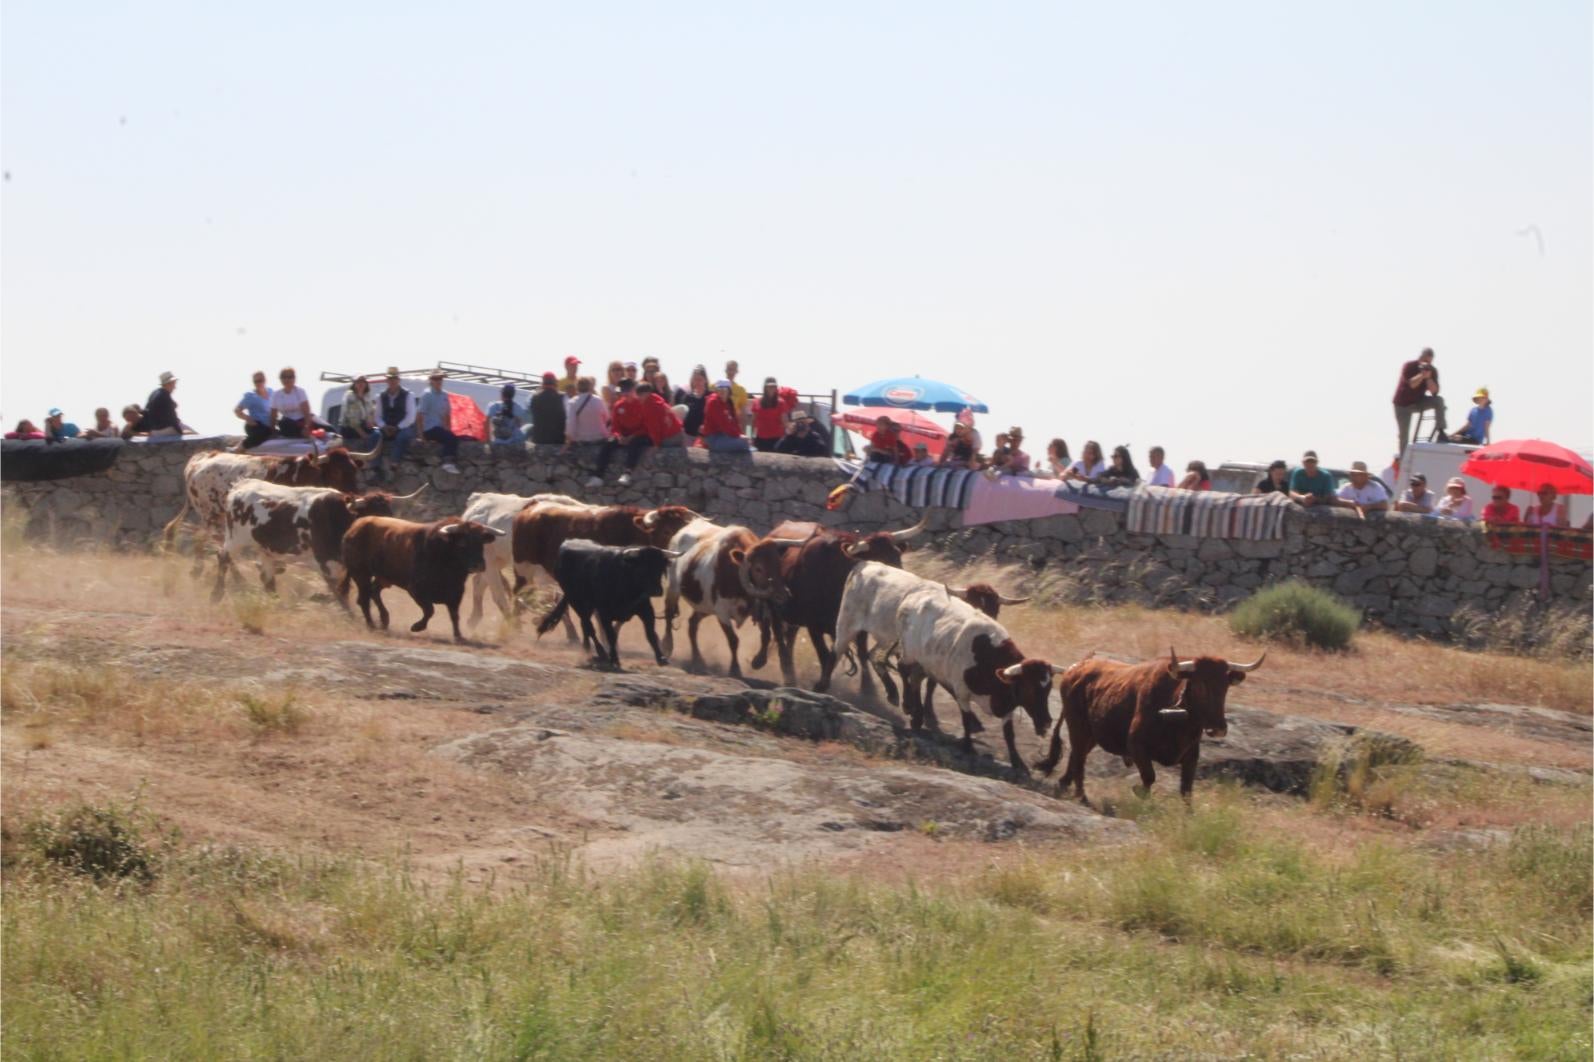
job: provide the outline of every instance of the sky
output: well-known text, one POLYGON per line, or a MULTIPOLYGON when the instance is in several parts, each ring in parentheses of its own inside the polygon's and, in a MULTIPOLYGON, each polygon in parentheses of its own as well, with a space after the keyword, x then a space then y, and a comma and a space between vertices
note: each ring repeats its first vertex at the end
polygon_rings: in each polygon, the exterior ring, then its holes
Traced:
POLYGON ((843 391, 881 377, 917 374, 958 384, 990 404, 984 435, 1020 423, 1037 451, 1048 438, 1167 448, 1170 462, 1273 459, 1316 447, 1330 464, 1386 462, 1395 447, 1391 398, 1400 363, 1431 345, 1456 420, 1479 384, 1495 395, 1495 439, 1542 436, 1585 451, 1594 443, 1594 31, 1588 2, 1476 3, 528 4, 64 4, 10 0, 0 17, 0 406, 7 428, 56 404, 86 425, 95 406, 141 401, 170 368, 185 421, 221 431, 254 369, 366 371, 452 360, 541 372, 573 352, 592 368, 653 353, 680 384, 693 363, 738 358, 748 383, 772 374, 804 391, 843 391))

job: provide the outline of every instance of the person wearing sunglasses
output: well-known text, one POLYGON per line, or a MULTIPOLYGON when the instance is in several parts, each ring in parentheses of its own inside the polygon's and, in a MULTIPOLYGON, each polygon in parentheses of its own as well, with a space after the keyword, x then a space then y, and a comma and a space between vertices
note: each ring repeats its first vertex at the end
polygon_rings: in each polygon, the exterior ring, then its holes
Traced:
POLYGON ((1493 487, 1490 503, 1484 507, 1480 518, 1487 524, 1493 525, 1522 523, 1519 507, 1511 502, 1509 489, 1502 487, 1493 487))
POLYGON ((254 448, 271 437, 273 433, 271 425, 271 399, 273 392, 267 385, 267 378, 264 372, 257 370, 252 377, 252 389, 244 393, 233 411, 244 425, 243 449, 254 448))
POLYGON ((1538 502, 1529 506, 1523 516, 1523 523, 1532 526, 1567 527, 1569 522, 1566 504, 1558 499, 1558 491, 1553 485, 1546 483, 1540 486, 1536 493, 1538 502))

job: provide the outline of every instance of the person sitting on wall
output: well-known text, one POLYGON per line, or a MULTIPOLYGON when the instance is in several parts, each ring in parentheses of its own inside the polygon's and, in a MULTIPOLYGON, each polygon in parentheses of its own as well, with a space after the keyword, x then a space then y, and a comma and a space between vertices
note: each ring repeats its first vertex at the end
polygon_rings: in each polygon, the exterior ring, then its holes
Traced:
POLYGON ((1569 527, 1569 522, 1566 504, 1558 499, 1558 491, 1552 484, 1544 483, 1536 490, 1537 501, 1528 507, 1523 516, 1522 523, 1532 526, 1569 527))
POLYGON ((65 422, 62 410, 58 408, 51 408, 46 417, 43 430, 47 442, 62 442, 79 437, 81 431, 75 423, 65 422))
POLYGON ((960 419, 953 424, 951 435, 947 438, 938 462, 942 467, 964 468, 975 470, 980 468, 982 461, 972 424, 968 420, 960 419))
MULTIPOLYGON (((516 401, 516 386, 512 383, 506 383, 501 387, 500 400, 490 404, 487 411, 488 436, 490 445, 523 445, 526 439, 525 426, 528 420, 526 409, 516 401)), ((552 373, 545 373, 542 378, 542 387, 538 394, 551 392, 555 397, 555 406, 561 421, 563 416, 563 401, 558 392, 558 378, 552 373)), ((563 426, 561 422, 558 426, 558 437, 562 442, 563 426)))
POLYGON ((296 372, 291 366, 280 370, 279 379, 281 386, 271 395, 270 404, 273 427, 278 434, 286 438, 305 438, 315 422, 307 392, 296 385, 296 372))
POLYGON ((1450 442, 1458 443, 1485 445, 1489 442, 1494 414, 1488 388, 1480 387, 1474 392, 1472 409, 1468 413, 1466 425, 1460 432, 1450 436, 1450 442))
POLYGON ((831 441, 812 416, 805 411, 799 410, 794 416, 792 427, 786 436, 777 444, 775 452, 804 457, 825 457, 831 455, 831 441))
POLYGON ((1068 446, 1065 440, 1061 438, 1053 438, 1048 444, 1046 452, 1046 466, 1037 474, 1045 478, 1065 478, 1072 462, 1068 446))
POLYGON ((146 434, 139 428, 143 421, 143 408, 135 403, 123 407, 121 414, 124 423, 118 433, 120 438, 127 440, 132 438, 136 435, 146 434))
POLYGON ((1426 476, 1422 473, 1415 473, 1409 479, 1409 485, 1395 505, 1396 511, 1423 514, 1432 514, 1436 499, 1432 492, 1428 491, 1426 476))
POLYGON ((1203 461, 1193 460, 1187 464, 1187 470, 1185 475, 1177 485, 1178 489, 1197 491, 1209 491, 1213 489, 1209 472, 1203 461))
POLYGON ((378 428, 385 442, 380 461, 385 478, 390 481, 396 477, 396 467, 401 463, 416 432, 417 403, 414 395, 402 387, 399 369, 389 366, 385 379, 385 388, 377 397, 378 428))
POLYGON ((84 432, 82 437, 89 439, 120 438, 121 434, 120 430, 111 419, 108 407, 98 407, 95 411, 95 425, 84 432))
POLYGON ((1303 506, 1332 505, 1335 499, 1334 476, 1319 467, 1318 456, 1314 450, 1307 450, 1303 455, 1301 465, 1291 472, 1289 480, 1289 493, 1292 499, 1303 506))
POLYGON ((913 449, 913 458, 910 464, 915 467, 932 467, 936 461, 930 456, 927 444, 921 441, 914 444, 913 449))
POLYGON ((1169 488, 1173 487, 1175 482, 1173 470, 1165 463, 1165 451, 1162 446, 1158 445, 1150 448, 1148 452, 1148 459, 1150 470, 1145 477, 1147 485, 1169 488))
POLYGON ((1473 516, 1473 501, 1468 494, 1464 480, 1459 477, 1452 477, 1447 481, 1445 494, 1435 505, 1434 511, 1441 519, 1470 520, 1473 516))
POLYGON ((1491 502, 1483 508, 1481 519, 1488 525, 1518 524, 1522 522, 1520 509, 1510 499, 1510 489, 1500 486, 1494 486, 1491 492, 1491 502))
POLYGON ((340 407, 338 433, 347 444, 362 449, 369 449, 375 445, 377 433, 377 404, 367 377, 361 375, 354 378, 344 396, 340 407))
POLYGON ((1116 446, 1112 453, 1108 469, 1098 481, 1098 485, 1104 488, 1127 487, 1135 487, 1141 480, 1140 474, 1133 463, 1131 453, 1128 446, 1116 446))
POLYGON ((172 395, 179 379, 172 373, 166 370, 159 375, 160 386, 153 390, 142 409, 133 433, 129 433, 124 427, 124 439, 133 434, 145 434, 152 438, 178 437, 184 433, 184 427, 178 416, 177 405, 172 395))
MULTIPOLYGON (((576 378, 573 394, 577 397, 567 397, 564 393, 564 381, 557 378, 550 372, 544 372, 541 381, 541 387, 530 399, 531 442, 538 445, 559 445, 568 441, 570 403, 579 400, 581 377, 576 378)), ((603 404, 593 395, 589 385, 585 406, 597 400, 600 410, 603 404)))
POLYGON ((4 438, 8 440, 32 440, 36 441, 45 439, 45 435, 35 423, 28 419, 21 419, 14 430, 5 433, 4 438))
POLYGON ((884 414, 876 418, 876 427, 869 437, 869 444, 865 456, 867 461, 898 465, 903 465, 912 460, 912 451, 902 437, 901 431, 892 418, 884 414))
POLYGON ((1099 443, 1094 440, 1089 440, 1084 445, 1081 452, 1081 457, 1068 466, 1061 478, 1077 483, 1090 484, 1097 482, 1106 472, 1106 466, 1099 443))
MULTIPOLYGON (((608 436, 607 426, 609 415, 607 405, 597 392, 596 379, 590 375, 578 378, 576 396, 566 399, 563 422, 565 426, 564 451, 568 452, 576 445, 601 444, 608 436)), ((537 422, 534 417, 533 436, 537 440, 537 422)))
POLYGON ((266 382, 267 378, 264 372, 257 370, 252 377, 252 389, 243 393, 239 402, 234 409, 234 414, 243 422, 245 430, 242 445, 245 449, 253 448, 273 436, 270 401, 272 393, 266 382))
POLYGON ((1286 462, 1281 459, 1273 461, 1268 467, 1267 474, 1256 484, 1253 493, 1258 494, 1276 493, 1289 494, 1289 470, 1286 462))
POLYGON ((1001 471, 1008 475, 1030 475, 1032 462, 1030 455, 1023 450, 1024 433, 1020 426, 1012 426, 1006 434, 1008 441, 1008 458, 1001 471))
POLYGON ((1349 481, 1337 492, 1336 501, 1337 506, 1354 509, 1360 518, 1365 519, 1368 512, 1387 511, 1390 504, 1389 494, 1382 484, 1371 477, 1365 461, 1354 461, 1351 466, 1349 481))
POLYGON ((428 376, 428 390, 418 399, 415 423, 417 434, 421 437, 440 444, 442 458, 441 469, 454 475, 460 471, 454 463, 460 438, 452 432, 452 411, 450 395, 442 389, 446 373, 436 369, 428 376))
MULTIPOLYGON (((713 391, 705 400, 699 437, 704 447, 712 452, 745 453, 752 449, 744 433, 740 416, 735 405, 734 388, 730 380, 722 378, 716 381, 713 391)), ((777 449, 787 441, 783 438, 777 449)))

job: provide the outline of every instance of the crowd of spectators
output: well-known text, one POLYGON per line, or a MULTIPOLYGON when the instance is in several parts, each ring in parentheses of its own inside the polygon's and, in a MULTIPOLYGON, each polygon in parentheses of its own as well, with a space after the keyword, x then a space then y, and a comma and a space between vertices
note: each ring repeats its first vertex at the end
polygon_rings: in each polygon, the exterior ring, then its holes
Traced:
MULTIPOLYGON (((624 465, 617 482, 624 485, 649 449, 697 446, 716 452, 767 452, 816 457, 832 455, 832 440, 790 389, 769 376, 755 396, 738 383, 739 364, 731 359, 716 380, 701 363, 692 367, 685 387, 673 387, 656 357, 608 363, 602 382, 581 373, 579 357, 565 357, 562 375, 547 371, 528 399, 509 382, 486 410, 486 442, 491 446, 550 445, 591 450, 591 488, 601 485, 617 454, 624 465)), ((357 450, 384 445, 379 468, 388 480, 417 438, 437 445, 444 470, 453 473, 460 440, 444 371, 434 371, 419 396, 405 389, 398 368, 388 368, 383 389, 374 393, 367 376, 354 377, 338 408, 337 425, 319 420, 292 367, 281 369, 275 391, 258 370, 232 412, 244 426, 241 448, 248 451, 273 438, 299 439, 332 432, 357 450)), ((1150 486, 1196 491, 1212 490, 1212 478, 1203 460, 1190 460, 1178 482, 1161 445, 1149 447, 1143 474, 1127 445, 1117 445, 1106 458, 1098 441, 1088 439, 1075 460, 1063 438, 1052 439, 1038 465, 1024 449, 1025 433, 1016 425, 997 435, 987 456, 970 412, 959 413, 936 458, 919 431, 882 414, 867 438, 865 460, 901 465, 969 469, 990 477, 1015 476, 1058 479, 1083 487, 1111 488, 1150 486)), ((1567 507, 1548 483, 1537 491, 1537 502, 1521 513, 1503 488, 1495 488, 1487 505, 1476 507, 1461 477, 1450 478, 1441 495, 1429 489, 1425 474, 1412 473, 1397 498, 1361 461, 1353 462, 1342 485, 1308 449, 1295 467, 1275 459, 1253 489, 1255 494, 1282 493, 1303 507, 1342 507, 1365 515, 1390 510, 1449 519, 1566 527, 1567 507)), ((1417 358, 1402 364, 1393 403, 1401 450, 1385 479, 1397 479, 1399 456, 1411 438, 1413 416, 1432 414, 1432 440, 1484 444, 1490 442, 1494 412, 1488 388, 1475 389, 1464 429, 1449 435, 1434 352, 1426 347, 1417 358)), ((82 431, 52 407, 40 427, 26 418, 4 437, 59 442, 75 439, 174 437, 194 432, 178 417, 175 374, 165 371, 144 403, 124 406, 119 426, 106 407, 96 408, 94 426, 82 431)))

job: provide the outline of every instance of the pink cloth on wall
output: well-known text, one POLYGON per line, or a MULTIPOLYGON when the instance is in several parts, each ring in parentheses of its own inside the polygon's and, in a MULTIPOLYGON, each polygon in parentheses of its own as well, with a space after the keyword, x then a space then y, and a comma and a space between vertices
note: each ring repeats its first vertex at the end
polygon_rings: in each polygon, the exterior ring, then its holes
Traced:
POLYGON ((1002 476, 993 480, 981 474, 974 484, 967 507, 963 511, 963 526, 969 526, 1001 521, 1034 519, 1057 515, 1075 514, 1081 509, 1076 503, 1054 497, 1060 481, 1019 476, 1002 476))

